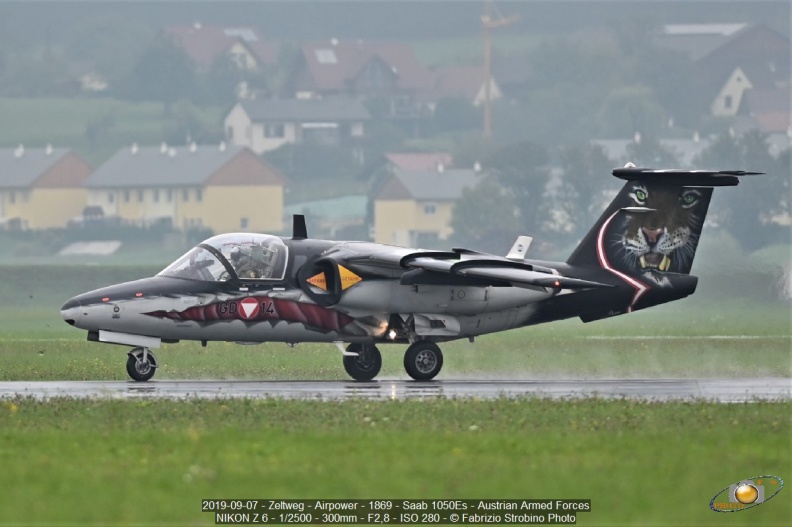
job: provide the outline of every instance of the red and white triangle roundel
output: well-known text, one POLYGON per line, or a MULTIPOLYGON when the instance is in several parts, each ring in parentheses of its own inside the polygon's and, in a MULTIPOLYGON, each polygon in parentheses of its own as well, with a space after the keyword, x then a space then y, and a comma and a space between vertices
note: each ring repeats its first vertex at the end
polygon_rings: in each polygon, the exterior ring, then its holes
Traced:
POLYGON ((259 302, 254 298, 249 297, 244 299, 239 302, 239 312, 240 316, 244 319, 252 319, 256 317, 259 313, 261 308, 259 302))

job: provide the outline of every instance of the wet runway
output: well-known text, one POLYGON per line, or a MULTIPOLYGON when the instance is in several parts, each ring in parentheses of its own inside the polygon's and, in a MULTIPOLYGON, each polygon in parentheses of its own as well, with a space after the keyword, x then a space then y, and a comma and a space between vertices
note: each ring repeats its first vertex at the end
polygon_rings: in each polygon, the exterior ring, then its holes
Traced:
POLYGON ((708 400, 728 403, 764 400, 788 400, 792 391, 792 378, 779 378, 635 379, 500 380, 444 380, 424 382, 385 378, 370 382, 334 381, 186 381, 154 380, 144 383, 129 381, 76 381, 0 382, 0 398, 25 396, 43 399, 57 397, 136 399, 141 398, 273 398, 319 400, 342 400, 354 398, 381 399, 474 398, 489 399, 501 397, 537 397, 559 399, 590 397, 624 398, 659 401, 684 400, 708 400))

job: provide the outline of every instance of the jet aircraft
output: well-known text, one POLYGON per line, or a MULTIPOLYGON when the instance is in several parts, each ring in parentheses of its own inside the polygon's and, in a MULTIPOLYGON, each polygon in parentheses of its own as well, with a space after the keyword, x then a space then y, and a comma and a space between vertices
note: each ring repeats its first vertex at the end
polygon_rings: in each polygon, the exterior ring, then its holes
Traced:
POLYGON ((573 317, 587 322, 619 315, 686 297, 695 291, 698 278, 689 274, 714 187, 738 185, 739 176, 759 174, 745 171, 665 170, 639 168, 631 164, 612 172, 626 183, 565 263, 525 259, 532 238, 520 236, 505 257, 458 248, 448 251, 423 250, 359 241, 331 241, 308 238, 303 216, 294 216, 292 237, 247 233, 220 234, 201 243, 153 277, 106 287, 71 298, 60 309, 65 322, 88 332, 88 340, 129 346, 127 372, 135 381, 146 381, 153 377, 159 362, 151 349, 183 340, 249 342, 333 342, 340 350, 346 372, 357 381, 373 380, 383 363, 378 345, 389 343, 407 345, 403 364, 408 375, 419 382, 433 379, 441 370, 444 360, 439 343, 573 317))

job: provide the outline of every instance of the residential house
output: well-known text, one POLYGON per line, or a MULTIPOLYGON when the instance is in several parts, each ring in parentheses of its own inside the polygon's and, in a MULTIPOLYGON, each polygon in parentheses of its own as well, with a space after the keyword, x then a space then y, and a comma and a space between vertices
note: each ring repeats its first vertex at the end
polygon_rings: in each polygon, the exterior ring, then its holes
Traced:
POLYGON ((433 245, 438 241, 447 239, 452 233, 451 222, 454 204, 461 197, 463 189, 474 186, 477 180, 477 172, 471 169, 448 169, 442 168, 428 171, 409 171, 394 169, 391 175, 385 179, 373 195, 374 207, 374 240, 379 243, 417 247, 433 245))
POLYGON ((0 223, 4 228, 17 229, 41 229, 65 227, 71 217, 81 214, 85 205, 86 191, 81 185, 93 170, 92 166, 80 156, 69 149, 61 148, 26 148, 21 145, 14 149, 0 149, 0 223))
POLYGON ((790 40, 764 24, 737 24, 684 24, 664 26, 660 34, 655 37, 655 43, 660 46, 684 53, 694 61, 698 84, 707 97, 709 114, 714 116, 731 117, 751 112, 744 103, 744 96, 750 90, 772 91, 777 90, 788 90, 790 85, 790 40))
POLYGON ((404 171, 427 171, 436 170, 442 167, 447 169, 452 167, 453 163, 453 159, 450 154, 441 152, 433 152, 429 153, 386 153, 385 156, 387 168, 391 170, 396 169, 404 171))
POLYGON ((246 147, 219 145, 194 145, 179 147, 140 147, 133 145, 118 152, 83 183, 88 190, 88 205, 93 208, 101 207, 105 216, 117 216, 125 223, 145 225, 163 222, 182 229, 202 227, 218 232, 278 232, 282 230, 284 177, 273 167, 246 147))
POLYGON ((223 119, 227 140, 236 145, 246 146, 258 154, 275 149, 285 144, 308 142, 333 145, 356 146, 364 136, 364 125, 371 117, 361 102, 347 98, 331 98, 327 99, 302 99, 239 101, 223 119))
POLYGON ((433 86, 433 73, 420 64, 411 47, 403 43, 379 41, 342 41, 334 39, 327 41, 310 43, 302 46, 299 60, 287 84, 288 97, 309 98, 335 96, 345 96, 380 101, 383 116, 392 119, 415 119, 426 115, 421 99, 433 86))
POLYGON ((767 134, 792 136, 792 90, 789 88, 767 89, 752 89, 747 91, 744 96, 743 109, 738 116, 737 124, 735 128, 739 132, 752 129, 758 129, 767 134))
MULTIPOLYGON (((477 107, 484 103, 486 96, 487 76, 486 69, 482 66, 449 66, 445 67, 439 67, 434 70, 435 77, 432 92, 432 98, 436 101, 443 98, 461 98, 466 100, 477 107)), ((490 100, 494 101, 503 97, 500 88, 494 76, 490 80, 490 100)))
POLYGON ((208 70, 216 60, 224 56, 230 57, 241 70, 251 71, 260 70, 263 66, 277 63, 279 52, 279 46, 274 42, 264 39, 256 29, 249 27, 232 27, 204 26, 199 23, 188 26, 175 26, 167 27, 164 31, 177 45, 181 47, 199 69, 208 70))

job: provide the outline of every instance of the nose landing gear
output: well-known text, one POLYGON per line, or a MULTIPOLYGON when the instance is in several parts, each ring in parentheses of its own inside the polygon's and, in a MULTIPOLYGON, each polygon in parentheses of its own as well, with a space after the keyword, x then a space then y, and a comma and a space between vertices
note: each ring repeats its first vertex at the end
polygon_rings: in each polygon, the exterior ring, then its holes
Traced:
POLYGON ((158 364, 156 357, 148 348, 142 347, 136 347, 128 352, 128 359, 126 364, 126 368, 129 375, 133 380, 141 382, 147 381, 153 377, 156 371, 158 364))

